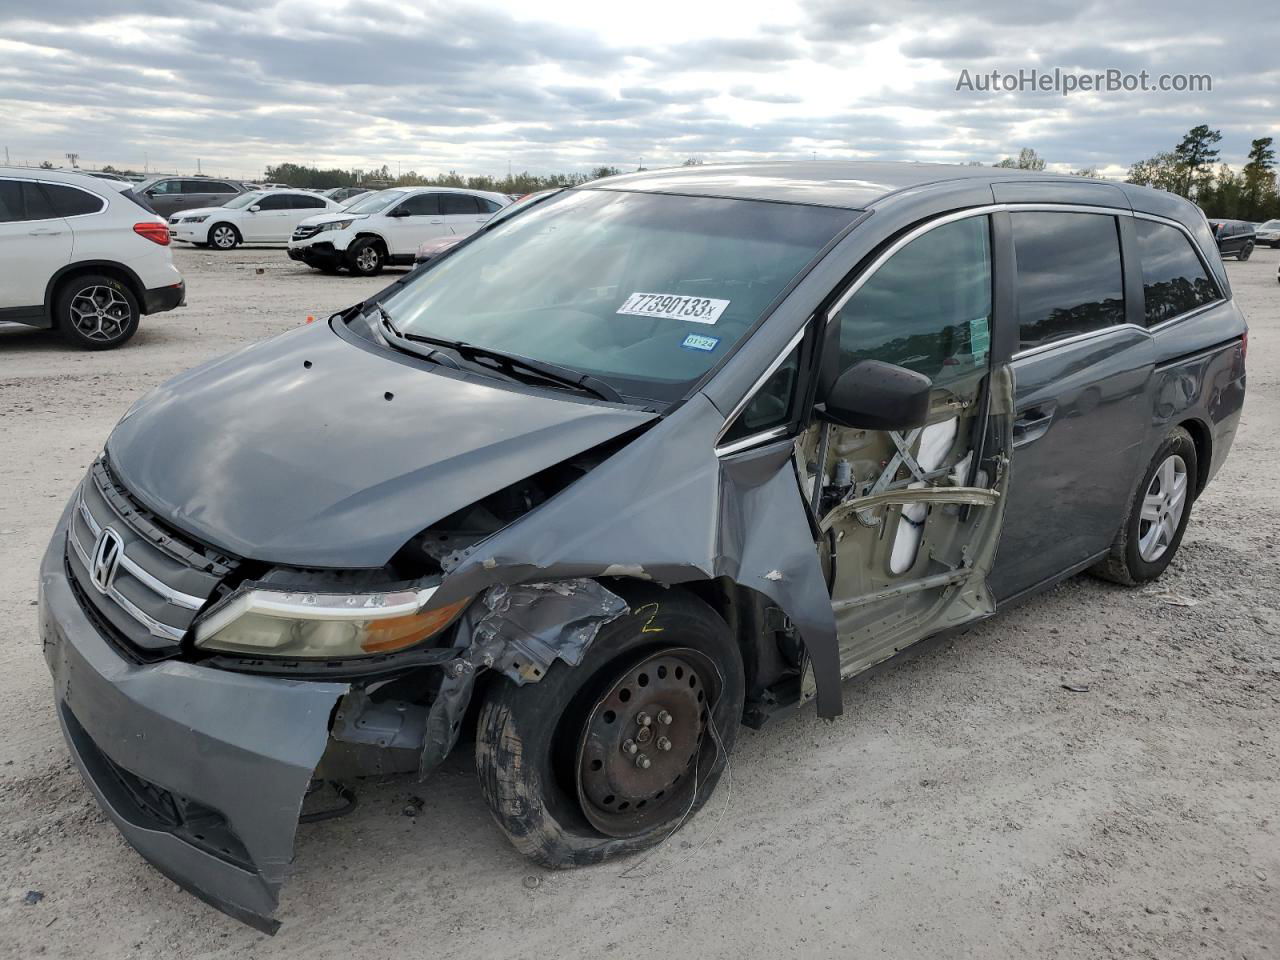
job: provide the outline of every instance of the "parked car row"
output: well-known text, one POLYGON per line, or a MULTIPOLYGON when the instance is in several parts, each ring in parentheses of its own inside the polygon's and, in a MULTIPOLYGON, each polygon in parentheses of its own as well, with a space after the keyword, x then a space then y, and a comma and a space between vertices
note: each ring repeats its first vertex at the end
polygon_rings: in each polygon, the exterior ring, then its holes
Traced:
POLYGON ((1256 244, 1255 225, 1249 222, 1237 220, 1209 220, 1220 253, 1223 257, 1232 256, 1243 262, 1251 256, 1256 244))

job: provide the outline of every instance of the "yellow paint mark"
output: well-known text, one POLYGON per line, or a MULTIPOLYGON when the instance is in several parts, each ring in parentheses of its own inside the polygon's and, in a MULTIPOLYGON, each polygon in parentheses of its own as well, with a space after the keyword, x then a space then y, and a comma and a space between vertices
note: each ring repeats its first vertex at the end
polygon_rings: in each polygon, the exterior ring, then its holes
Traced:
POLYGON ((641 631, 643 633, 653 633, 664 632, 665 628, 661 626, 653 626, 653 622, 659 614, 660 608, 658 602, 653 602, 636 609, 635 614, 640 615, 647 610, 652 609, 653 613, 646 622, 641 631))

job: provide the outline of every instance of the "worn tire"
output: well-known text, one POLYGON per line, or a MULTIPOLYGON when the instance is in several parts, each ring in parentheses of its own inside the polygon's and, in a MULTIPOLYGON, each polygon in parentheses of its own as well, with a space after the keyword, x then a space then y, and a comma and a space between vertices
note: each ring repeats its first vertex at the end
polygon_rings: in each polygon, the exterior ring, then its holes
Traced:
POLYGON ((1180 545, 1197 495, 1198 460, 1195 444, 1189 433, 1182 427, 1175 427, 1160 445, 1137 486, 1124 521, 1112 545, 1108 556, 1089 571, 1100 578, 1129 586, 1135 586, 1157 579, 1170 564, 1180 545), (1144 561, 1139 552, 1139 532, 1142 504, 1156 471, 1168 457, 1175 454, 1183 459, 1186 466, 1187 484, 1186 501, 1175 534, 1163 554, 1153 561, 1144 561))
POLYGON ((364 237, 355 241, 348 249, 347 264, 352 274, 360 276, 374 276, 382 271, 386 258, 386 254, 380 241, 371 237, 364 237))
POLYGON ((141 311, 137 298, 125 283, 113 277, 96 274, 84 274, 63 282, 55 297, 55 325, 61 337, 71 345, 90 350, 104 350, 119 347, 132 338, 140 323, 141 311), (122 322, 112 321, 119 329, 104 339, 87 332, 78 325, 72 311, 74 306, 95 289, 107 289, 122 318, 126 307, 129 315, 122 322))
POLYGON ((518 686, 502 677, 495 679, 479 712, 475 759, 481 790, 500 828, 519 851, 545 867, 558 868, 586 865, 652 847, 671 834, 679 823, 702 807, 715 789, 727 754, 732 751, 742 713, 745 691, 741 653, 727 625, 708 605, 685 591, 642 585, 625 593, 631 612, 603 627, 576 668, 557 660, 539 682, 518 686), (696 796, 642 833, 625 837, 608 836, 595 829, 584 816, 575 790, 574 767, 586 711, 630 663, 650 652, 681 647, 694 649, 709 657, 721 673, 721 685, 712 713, 725 753, 718 754, 709 774, 698 777, 696 796))

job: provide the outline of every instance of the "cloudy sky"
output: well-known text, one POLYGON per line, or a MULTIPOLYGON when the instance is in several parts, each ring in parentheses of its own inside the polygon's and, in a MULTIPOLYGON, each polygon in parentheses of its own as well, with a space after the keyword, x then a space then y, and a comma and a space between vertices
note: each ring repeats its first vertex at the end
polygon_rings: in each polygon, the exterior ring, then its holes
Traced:
POLYGON ((74 151, 83 165, 194 171, 257 177, 267 163, 288 161, 352 167, 501 174, 507 171, 568 172, 608 163, 625 169, 701 159, 871 157, 987 163, 1031 145, 1059 169, 1093 166, 1120 175, 1130 162, 1171 147, 1190 126, 1203 121, 1223 130, 1223 158, 1240 163, 1253 137, 1280 136, 1280 5, 1271 0, 1233 3, 1100 0, 828 0, 758 3, 747 0, 645 0, 630 3, 389 0, 0 0, 0 144, 15 162, 64 161, 74 151), (1214 89, 1204 93, 984 93, 956 90, 959 75, 1032 70, 1208 73, 1214 89))

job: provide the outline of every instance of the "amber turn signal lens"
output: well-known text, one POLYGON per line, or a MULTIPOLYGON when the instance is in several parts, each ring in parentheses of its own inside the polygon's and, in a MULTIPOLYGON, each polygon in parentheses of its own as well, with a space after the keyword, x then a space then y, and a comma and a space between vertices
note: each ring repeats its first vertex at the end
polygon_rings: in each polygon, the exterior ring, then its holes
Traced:
POLYGON ((441 631, 452 623, 470 602, 472 598, 468 597, 455 603, 410 615, 370 621, 365 628, 363 637, 360 641, 361 648, 368 653, 381 653, 397 651, 414 645, 441 631))

